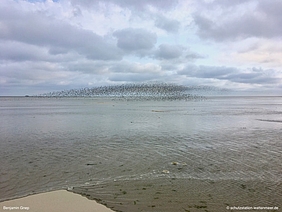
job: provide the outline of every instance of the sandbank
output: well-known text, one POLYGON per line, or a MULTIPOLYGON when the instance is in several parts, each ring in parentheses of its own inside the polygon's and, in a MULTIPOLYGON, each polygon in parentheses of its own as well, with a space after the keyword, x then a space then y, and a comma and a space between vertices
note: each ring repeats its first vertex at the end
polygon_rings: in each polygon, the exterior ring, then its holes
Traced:
POLYGON ((65 190, 58 190, 60 191, 55 191, 38 194, 25 197, 8 201, 0 202, 0 212, 7 211, 19 212, 18 211, 25 212, 23 211, 32 212, 90 212, 112 212, 114 211, 100 204, 93 200, 89 200, 85 197, 81 196, 82 195, 72 193, 65 190))

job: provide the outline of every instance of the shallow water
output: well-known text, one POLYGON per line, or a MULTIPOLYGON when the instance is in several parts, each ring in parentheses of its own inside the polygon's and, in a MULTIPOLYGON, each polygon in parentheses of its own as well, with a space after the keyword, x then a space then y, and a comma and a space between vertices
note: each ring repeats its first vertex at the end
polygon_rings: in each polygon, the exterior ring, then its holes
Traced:
POLYGON ((282 178, 282 145, 281 141, 282 127, 282 97, 210 97, 203 101, 117 101, 109 99, 95 98, 38 98, 0 97, 0 162, 0 201, 50 190, 74 187, 74 192, 82 193, 90 198, 97 199, 117 210, 126 211, 126 202, 131 201, 130 211, 170 211, 175 205, 166 205, 167 199, 184 199, 178 205, 188 211, 212 209, 230 204, 247 205, 246 196, 254 204, 262 204, 261 206, 275 206, 282 202, 281 182, 282 178), (202 208, 200 203, 188 204, 186 197, 197 200, 197 195, 204 192, 207 196, 202 198, 202 208), (154 185, 154 190, 148 194, 140 192, 148 184, 154 185), (220 205, 215 207, 204 188, 208 189, 216 202, 220 205), (153 197, 154 192, 162 193, 162 188, 166 197, 153 197), (230 192, 237 192, 236 201, 229 196, 230 192), (146 210, 137 204, 141 199, 146 210), (153 200, 163 202, 151 205, 153 200), (192 194, 187 195, 187 190, 193 190, 192 194), (202 189, 195 191, 197 187, 202 189))

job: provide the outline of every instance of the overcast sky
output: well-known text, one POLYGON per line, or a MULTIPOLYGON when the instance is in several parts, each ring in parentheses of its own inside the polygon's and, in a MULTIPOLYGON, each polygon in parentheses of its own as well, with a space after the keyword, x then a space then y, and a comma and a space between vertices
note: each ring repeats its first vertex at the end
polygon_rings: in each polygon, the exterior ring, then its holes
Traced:
POLYGON ((36 94, 67 89, 119 84, 124 83, 134 83, 154 81, 174 83, 185 85, 205 85, 240 90, 274 92, 279 93, 282 89, 282 0, 276 0, 175 0, 44 0, 1 0, 0 9, 0 95, 15 95, 36 94))

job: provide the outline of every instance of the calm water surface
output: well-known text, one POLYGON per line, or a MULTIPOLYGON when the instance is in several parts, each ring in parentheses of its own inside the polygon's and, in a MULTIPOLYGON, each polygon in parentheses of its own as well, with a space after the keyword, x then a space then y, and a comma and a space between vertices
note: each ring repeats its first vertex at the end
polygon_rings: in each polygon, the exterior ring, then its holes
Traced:
MULTIPOLYGON (((248 196, 258 204, 274 206, 282 202, 281 184, 282 178, 282 97, 210 97, 203 101, 117 101, 109 99, 79 98, 34 98, 0 97, 0 201, 45 191, 75 187, 82 189, 77 192, 87 196, 83 188, 96 190, 111 202, 110 207, 124 211, 127 209, 115 207, 115 201, 132 201, 132 212, 139 201, 131 199, 132 195, 137 198, 138 191, 137 184, 158 181, 151 184, 156 186, 154 193, 158 193, 161 185, 165 187, 167 199, 178 194, 180 199, 188 195, 186 191, 176 192, 169 187, 171 179, 175 180, 173 186, 180 189, 190 181, 211 182, 219 188, 224 187, 226 192, 242 192, 233 189, 234 183, 230 185, 225 182, 241 182, 237 185, 244 190, 250 184, 255 191, 257 185, 265 185, 248 196), (126 190, 119 195, 110 197, 117 181, 119 186, 127 184, 137 188, 129 196, 126 190), (276 197, 262 200, 260 196, 268 196, 272 193, 276 197), (128 197, 119 198, 123 194, 128 197)), ((143 194, 144 204, 150 205, 152 201, 148 196, 143 194)), ((190 211, 207 209, 207 205, 198 208, 194 205, 190 207, 190 211)), ((156 204, 149 207, 145 211, 158 211, 156 204)), ((240 206, 241 200, 237 198, 236 203, 240 206)), ((229 204, 220 200, 220 204, 229 204)), ((92 192, 92 198, 97 199, 92 192)), ((165 202, 162 209, 164 212, 165 202)))

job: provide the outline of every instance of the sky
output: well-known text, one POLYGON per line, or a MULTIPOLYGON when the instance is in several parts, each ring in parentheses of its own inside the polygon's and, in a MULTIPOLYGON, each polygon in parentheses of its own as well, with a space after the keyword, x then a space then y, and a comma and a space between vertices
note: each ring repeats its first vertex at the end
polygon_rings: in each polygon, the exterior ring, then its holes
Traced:
POLYGON ((115 85, 129 83, 164 82, 192 86, 215 86, 220 88, 268 94, 282 94, 282 0, 231 0, 119 0, 1 0, 0 9, 0 95, 34 95, 47 92, 88 87, 115 85))

